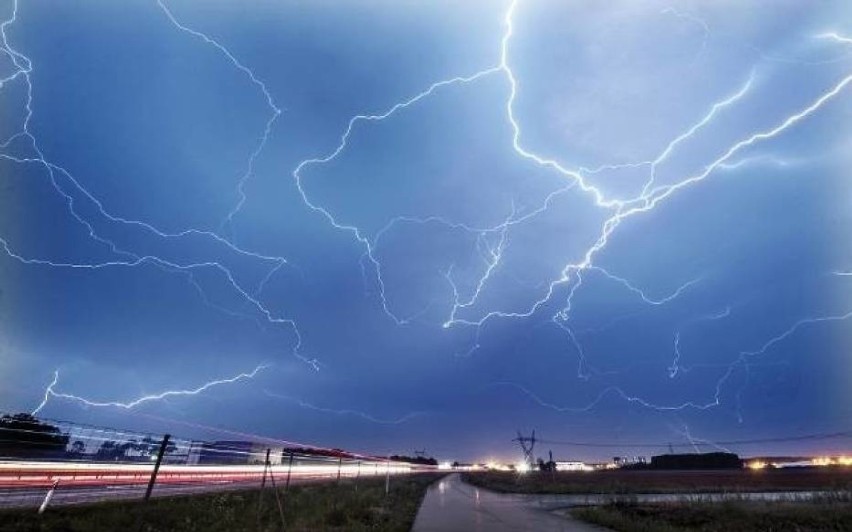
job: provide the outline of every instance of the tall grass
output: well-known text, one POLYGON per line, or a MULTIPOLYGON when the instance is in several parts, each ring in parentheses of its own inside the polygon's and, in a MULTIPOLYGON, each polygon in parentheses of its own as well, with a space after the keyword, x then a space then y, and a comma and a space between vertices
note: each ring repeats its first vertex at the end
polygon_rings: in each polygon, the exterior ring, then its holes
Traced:
POLYGON ((742 496, 732 495, 719 502, 682 501, 665 503, 641 504, 625 500, 616 500, 602 506, 574 508, 570 513, 577 518, 622 532, 748 532, 758 530, 781 532, 818 531, 852 531, 852 491, 828 492, 811 499, 790 499, 772 502, 747 501, 742 496))
MULTIPOLYGON (((133 502, 105 503, 83 506, 51 508, 41 517, 33 509, 0 512, 0 532, 40 531, 45 532, 93 532, 97 531, 162 532, 184 531, 189 532, 204 532, 279 531, 283 529, 274 495, 268 487, 258 513, 260 490, 222 492, 211 494, 152 499, 149 503, 133 502)), ((375 531, 406 531, 410 529, 428 485, 442 475, 419 474, 392 478, 389 496, 385 496, 385 480, 380 478, 361 479, 356 485, 350 481, 293 486, 285 493, 279 489, 284 511, 286 530, 375 531)))

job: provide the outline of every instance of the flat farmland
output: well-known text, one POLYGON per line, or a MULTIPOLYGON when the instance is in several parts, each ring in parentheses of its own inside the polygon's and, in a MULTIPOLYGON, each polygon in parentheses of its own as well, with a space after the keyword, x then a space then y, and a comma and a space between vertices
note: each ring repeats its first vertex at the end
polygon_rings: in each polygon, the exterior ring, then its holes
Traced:
POLYGON ((610 494, 655 493, 766 492, 785 491, 833 491, 846 492, 852 490, 852 467, 806 467, 800 468, 750 470, 699 470, 677 471, 641 470, 616 470, 581 472, 530 472, 524 473, 487 471, 463 473, 463 479, 468 483, 498 492, 540 494, 610 494))

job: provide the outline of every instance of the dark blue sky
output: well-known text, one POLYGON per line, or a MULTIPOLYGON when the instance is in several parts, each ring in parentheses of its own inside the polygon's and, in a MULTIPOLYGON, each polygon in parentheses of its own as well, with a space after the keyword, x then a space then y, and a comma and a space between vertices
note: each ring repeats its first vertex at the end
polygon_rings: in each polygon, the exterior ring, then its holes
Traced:
MULTIPOLYGON (((3 25, 0 69, 0 408, 50 417, 216 438, 185 422, 378 453, 422 450, 447 458, 514 457, 513 431, 535 429, 542 438, 613 443, 723 441, 844 431, 852 425, 852 238, 852 160, 852 12, 846 2, 557 2, 553 0, 367 2, 3 1, 3 25)), ((740 452, 830 452, 849 447, 848 438, 736 448, 740 452)), ((629 449, 556 447, 556 455, 600 459, 629 449)))

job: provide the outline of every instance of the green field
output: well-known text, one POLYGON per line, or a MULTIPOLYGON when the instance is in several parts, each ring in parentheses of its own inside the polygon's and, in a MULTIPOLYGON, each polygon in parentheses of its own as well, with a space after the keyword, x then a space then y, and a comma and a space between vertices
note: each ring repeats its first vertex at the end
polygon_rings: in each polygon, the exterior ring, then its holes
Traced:
POLYGON ((704 503, 690 502, 643 504, 627 503, 617 503, 596 507, 577 508, 570 512, 574 517, 621 532, 749 532, 757 530, 779 532, 820 531, 852 531, 852 495, 847 492, 828 495, 813 501, 801 502, 751 502, 734 500, 717 503, 704 503))
MULTIPOLYGON (((264 492, 263 504, 258 518, 259 490, 222 492, 210 494, 152 499, 149 503, 133 502, 100 503, 95 505, 51 508, 41 517, 32 509, 0 512, 0 532, 40 531, 49 532, 117 531, 146 532, 196 531, 200 532, 281 531, 282 527, 279 512, 271 488, 264 492)), ((391 478, 389 497, 385 496, 385 480, 381 478, 360 479, 356 486, 352 481, 332 482, 293 486, 285 494, 280 491, 287 530, 390 531, 406 531, 410 529, 428 485, 443 475, 437 474, 418 474, 391 478)))
POLYGON ((510 472, 473 472, 463 474, 463 479, 468 483, 498 492, 541 494, 550 493, 565 494, 693 493, 815 490, 824 491, 852 491, 852 468, 815 467, 765 470, 665 471, 643 470, 619 470, 580 472, 532 472, 521 474, 510 472))

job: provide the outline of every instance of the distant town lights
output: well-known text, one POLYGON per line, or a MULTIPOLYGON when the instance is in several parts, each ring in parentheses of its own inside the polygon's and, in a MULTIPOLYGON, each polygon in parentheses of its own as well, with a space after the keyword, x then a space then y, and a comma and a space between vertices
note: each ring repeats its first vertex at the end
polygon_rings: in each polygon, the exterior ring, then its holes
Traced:
POLYGON ((818 457, 811 460, 812 465, 817 466, 852 466, 852 456, 838 456, 836 457, 818 457))

